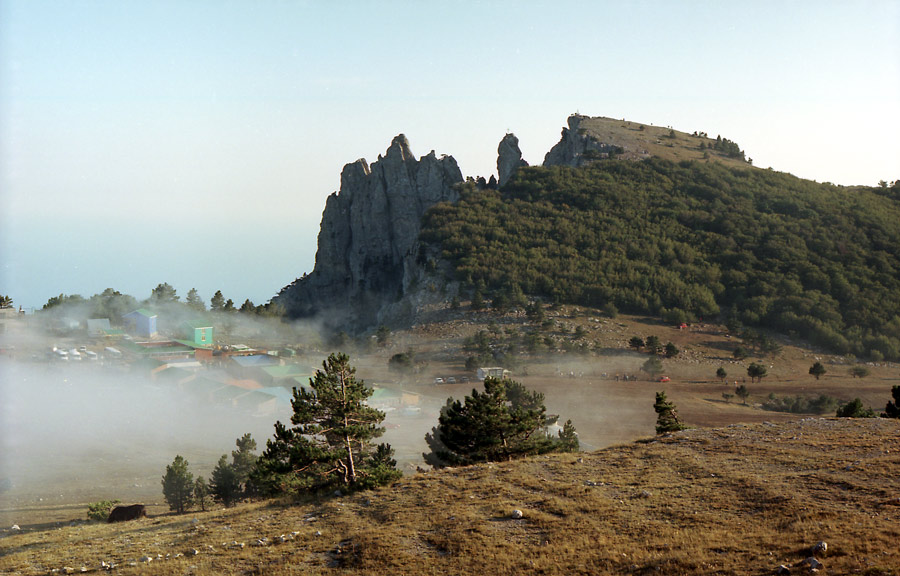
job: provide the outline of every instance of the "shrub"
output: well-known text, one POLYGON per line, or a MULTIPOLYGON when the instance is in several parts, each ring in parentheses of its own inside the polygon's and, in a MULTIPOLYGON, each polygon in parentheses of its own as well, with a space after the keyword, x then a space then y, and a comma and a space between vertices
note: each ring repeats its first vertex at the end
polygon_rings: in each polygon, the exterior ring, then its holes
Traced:
POLYGON ((118 500, 106 501, 101 501, 89 504, 87 515, 90 520, 105 522, 108 518, 111 510, 114 506, 121 502, 118 500))
POLYGON ((887 401, 885 412, 882 415, 882 417, 891 418, 900 418, 900 385, 896 385, 892 387, 892 395, 893 401, 887 401))
POLYGON ((833 412, 837 408, 839 403, 837 399, 827 395, 822 394, 817 397, 812 397, 797 396, 793 397, 787 396, 780 398, 771 393, 768 400, 762 404, 762 408, 768 411, 785 412, 797 414, 823 414, 833 412))
POLYGON ((862 402, 859 398, 855 398, 854 400, 843 405, 837 409, 836 414, 837 417, 851 418, 873 418, 877 416, 871 408, 863 408, 862 402))

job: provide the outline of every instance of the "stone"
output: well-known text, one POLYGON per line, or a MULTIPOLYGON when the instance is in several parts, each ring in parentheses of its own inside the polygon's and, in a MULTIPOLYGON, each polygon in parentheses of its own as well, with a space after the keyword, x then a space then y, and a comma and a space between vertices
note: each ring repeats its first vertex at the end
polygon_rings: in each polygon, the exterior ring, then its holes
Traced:
POLYGON ((437 157, 433 152, 416 160, 403 134, 394 138, 385 155, 370 165, 364 159, 345 165, 342 172, 340 190, 327 199, 321 222, 314 271, 281 290, 272 302, 284 307, 287 316, 294 318, 318 316, 331 328, 343 328, 352 318, 357 328, 380 323, 382 309, 408 291, 421 275, 421 266, 417 264, 419 233, 424 212, 439 202, 456 202, 460 196, 454 185, 464 180, 455 160, 449 156, 437 157))
POLYGON ((783 564, 776 569, 776 574, 781 575, 788 575, 791 573, 790 568, 783 564))
POLYGON ((812 549, 813 554, 823 554, 827 552, 828 544, 824 541, 818 541, 812 549))
POLYGON ((811 570, 817 570, 823 568, 823 564, 814 557, 810 556, 805 561, 809 566, 811 570))
POLYGON ((525 516, 524 515, 522 511, 518 509, 516 509, 511 513, 510 518, 515 519, 521 519, 525 516))
POLYGON ((497 165, 499 186, 503 187, 519 167, 528 166, 528 162, 523 161, 518 139, 514 134, 508 132, 499 143, 497 165))
POLYGON ((567 121, 568 127, 562 129, 561 140, 545 155, 543 166, 568 166, 577 167, 595 159, 607 157, 617 151, 622 152, 625 148, 620 148, 614 143, 600 141, 583 128, 582 124, 591 118, 578 114, 571 114, 567 121))

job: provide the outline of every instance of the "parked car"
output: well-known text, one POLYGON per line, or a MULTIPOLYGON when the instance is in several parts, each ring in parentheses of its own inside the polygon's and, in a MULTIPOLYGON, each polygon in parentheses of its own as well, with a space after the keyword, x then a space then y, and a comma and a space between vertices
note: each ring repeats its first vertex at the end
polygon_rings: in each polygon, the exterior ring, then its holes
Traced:
POLYGON ((441 377, 436 377, 434 381, 435 384, 442 384, 444 383, 444 379, 441 377))
POLYGON ((670 380, 671 379, 667 376, 661 376, 658 381, 661 382, 669 382, 670 380))

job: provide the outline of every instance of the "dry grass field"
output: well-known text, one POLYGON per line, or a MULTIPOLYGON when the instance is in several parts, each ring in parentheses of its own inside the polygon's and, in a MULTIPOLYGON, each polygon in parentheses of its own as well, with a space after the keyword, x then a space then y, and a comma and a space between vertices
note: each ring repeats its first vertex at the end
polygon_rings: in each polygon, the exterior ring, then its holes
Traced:
MULTIPOLYGON (((539 358, 523 358, 512 377, 546 394, 547 411, 575 421, 585 453, 415 474, 425 432, 437 422, 437 411, 449 395, 460 399, 481 383, 434 384, 435 377, 465 376, 463 340, 490 325, 510 333, 524 328, 524 317, 442 311, 408 330, 392 333, 389 346, 350 356, 362 379, 414 397, 412 415, 388 414, 386 439, 395 446, 407 476, 395 485, 377 491, 307 502, 258 502, 182 516, 169 515, 158 484, 165 468, 132 459, 133 470, 112 469, 111 459, 84 462, 64 490, 60 480, 0 495, 0 574, 40 574, 105 570, 103 562, 123 574, 509 574, 774 574, 782 564, 795 573, 809 573, 809 549, 821 540, 828 543, 819 574, 900 574, 900 420, 850 420, 764 411, 759 406, 769 396, 830 394, 844 402, 856 397, 880 411, 900 378, 900 368, 891 364, 871 365, 869 377, 854 380, 848 373, 853 361, 805 349, 783 339, 778 354, 735 361, 730 352, 742 343, 719 326, 699 324, 684 330, 639 317, 606 318, 593 311, 567 307, 547 312, 558 340, 572 338, 578 326, 597 354, 581 355, 550 352, 539 358), (87 502, 112 498, 146 503, 151 518, 117 525, 86 523, 87 502), (627 341, 634 335, 674 342, 681 353, 663 361, 668 383, 649 379, 638 370, 648 355, 628 350, 627 341), (665 390, 690 430, 668 436, 654 437, 653 398, 657 390, 665 390), (386 369, 391 354, 412 349, 420 371, 402 377, 386 369), (764 362, 770 373, 761 383, 750 383, 745 371, 750 362, 764 362), (746 403, 721 397, 745 381, 751 393, 746 403), (820 359, 829 371, 818 381, 808 374, 809 365, 820 359), (729 373, 724 383, 714 375, 720 365, 729 373), (38 499, 39 494, 59 494, 60 498, 38 499), (512 510, 522 510, 522 519, 511 519, 512 510)), ((210 461, 232 447, 226 442, 185 454, 192 463, 210 461)))
POLYGON ((175 575, 254 574, 774 574, 782 564, 795 573, 809 573, 810 548, 824 540, 828 551, 814 554, 824 574, 899 574, 900 558, 900 420, 809 418, 783 423, 738 424, 715 429, 695 429, 591 452, 421 473, 376 491, 306 503, 251 503, 231 509, 181 516, 161 515, 125 524, 78 524, 55 529, 34 527, 0 538, 0 572, 12 574, 47 574, 56 571, 101 571, 101 562, 115 566, 115 573, 175 575), (523 518, 512 519, 513 510, 521 510, 523 518))

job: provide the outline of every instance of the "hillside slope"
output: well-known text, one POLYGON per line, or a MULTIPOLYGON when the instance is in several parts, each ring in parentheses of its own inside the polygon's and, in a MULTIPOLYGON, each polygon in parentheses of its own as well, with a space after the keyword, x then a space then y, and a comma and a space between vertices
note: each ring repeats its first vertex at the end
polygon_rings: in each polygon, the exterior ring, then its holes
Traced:
POLYGON ((673 162, 654 158, 639 162, 606 160, 579 167, 558 166, 521 168, 501 190, 479 189, 469 182, 456 204, 439 204, 426 214, 421 236, 435 260, 449 262, 454 272, 449 279, 462 282, 466 296, 477 290, 513 298, 516 293, 599 308, 612 305, 623 312, 661 316, 674 323, 721 316, 731 324, 757 326, 800 337, 838 353, 849 353, 878 360, 900 358, 900 221, 900 203, 880 189, 849 189, 803 180, 787 174, 694 161, 673 162))
POLYGON ((38 575, 65 568, 94 570, 103 562, 117 564, 116 573, 193 574, 358 574, 772 574, 782 565, 807 574, 811 546, 826 541, 828 551, 815 553, 827 574, 897 575, 900 562, 900 451, 896 450, 900 420, 806 419, 779 424, 733 425, 726 428, 692 430, 590 453, 562 455, 419 474, 384 489, 297 506, 257 503, 221 511, 155 518, 117 525, 82 525, 49 530, 8 533, 0 541, 0 572, 38 575), (511 519, 513 509, 523 511, 522 519, 511 519), (154 558, 149 568, 139 559, 154 558))

